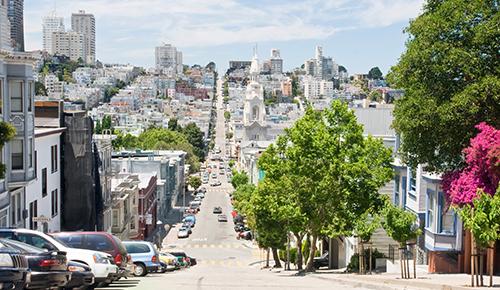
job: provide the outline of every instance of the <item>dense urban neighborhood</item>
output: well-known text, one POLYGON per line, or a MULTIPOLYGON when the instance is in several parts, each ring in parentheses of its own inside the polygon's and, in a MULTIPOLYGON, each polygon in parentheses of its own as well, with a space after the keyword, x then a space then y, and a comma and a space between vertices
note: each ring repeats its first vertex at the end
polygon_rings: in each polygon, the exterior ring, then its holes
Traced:
POLYGON ((281 51, 299 49, 288 45, 265 52, 249 39, 244 58, 227 55, 227 63, 185 64, 191 53, 186 46, 163 42, 149 49, 154 66, 102 62, 96 39, 101 26, 92 11, 74 9, 72 15, 62 15, 48 4, 39 25, 41 48, 26 50, 24 24, 33 1, 0 0, 0 289, 329 289, 462 289, 500 286, 500 8, 497 1, 425 0, 414 18, 406 22, 404 49, 385 74, 375 65, 366 72, 349 71, 349 61, 333 57, 326 47, 309 40, 310 55, 299 64, 290 64, 281 51))

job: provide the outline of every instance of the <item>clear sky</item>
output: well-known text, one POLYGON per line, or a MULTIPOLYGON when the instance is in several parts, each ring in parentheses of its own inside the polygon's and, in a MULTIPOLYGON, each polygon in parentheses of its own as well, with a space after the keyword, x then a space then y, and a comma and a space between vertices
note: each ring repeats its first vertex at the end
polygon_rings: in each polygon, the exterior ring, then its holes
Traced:
POLYGON ((66 29, 70 29, 71 13, 83 10, 96 16, 97 58, 106 63, 129 63, 146 67, 154 66, 154 47, 164 42, 173 44, 183 51, 185 64, 206 64, 210 61, 216 62, 220 70, 228 67, 228 60, 243 60, 251 58, 253 45, 257 44, 260 59, 269 58, 271 47, 280 49, 286 70, 299 66, 306 60, 314 56, 314 46, 323 45, 323 54, 334 58, 336 62, 346 67, 350 73, 366 73, 372 66, 379 66, 385 74, 390 67, 395 64, 403 51, 406 37, 403 32, 410 19, 415 18, 421 11, 424 0, 211 0, 25 0, 25 44, 27 50, 42 49, 42 18, 56 8, 57 15, 65 18, 66 29))

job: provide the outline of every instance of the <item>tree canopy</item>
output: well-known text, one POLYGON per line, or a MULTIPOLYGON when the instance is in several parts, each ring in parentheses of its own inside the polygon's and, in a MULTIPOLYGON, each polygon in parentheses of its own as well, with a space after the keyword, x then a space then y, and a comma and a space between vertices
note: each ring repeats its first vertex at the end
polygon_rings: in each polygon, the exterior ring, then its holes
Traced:
POLYGON ((371 79, 381 79, 383 78, 383 74, 379 68, 380 67, 374 67, 370 69, 368 73, 368 78, 371 79))
POLYGON ((461 152, 467 145, 469 139, 477 133, 474 126, 484 121, 499 129, 500 125, 500 77, 499 37, 500 33, 498 3, 494 1, 482 0, 473 1, 463 0, 447 0, 445 1, 429 1, 425 7, 422 14, 410 23, 406 30, 409 35, 405 51, 400 58, 399 63, 391 69, 388 78, 391 85, 405 90, 405 96, 396 102, 393 127, 402 135, 401 153, 404 161, 414 167, 418 164, 426 164, 428 170, 442 172, 459 169, 464 165, 461 152))
POLYGON ((181 131, 186 137, 188 141, 194 148, 194 152, 196 155, 200 160, 204 160, 206 151, 206 148, 204 138, 204 134, 196 124, 191 122, 191 123, 187 124, 181 131))
MULTIPOLYGON (((339 101, 334 101, 329 109, 322 111, 316 111, 309 107, 304 116, 300 119, 278 139, 275 145, 269 146, 259 159, 259 166, 265 173, 264 184, 271 184, 272 192, 290 196, 283 202, 289 210, 286 215, 293 215, 300 218, 302 225, 313 237, 311 252, 313 258, 315 247, 314 239, 323 234, 334 236, 352 233, 357 218, 371 208, 380 208, 382 202, 378 193, 379 188, 391 179, 393 173, 391 165, 391 151, 383 146, 380 140, 363 136, 363 127, 359 125, 353 112, 344 104, 339 101)), ((312 257, 308 265, 309 270, 312 266, 312 257)))

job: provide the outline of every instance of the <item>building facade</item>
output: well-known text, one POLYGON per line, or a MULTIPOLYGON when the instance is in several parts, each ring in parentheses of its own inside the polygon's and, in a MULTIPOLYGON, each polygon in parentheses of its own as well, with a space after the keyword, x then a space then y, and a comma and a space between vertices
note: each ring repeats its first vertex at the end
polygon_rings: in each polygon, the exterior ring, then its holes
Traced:
POLYGON ((54 32, 64 32, 65 30, 64 21, 64 17, 58 17, 53 11, 50 15, 43 17, 42 22, 43 45, 43 50, 50 54, 54 54, 53 44, 52 40, 52 36, 54 32))
POLYGON ((89 14, 84 11, 85 10, 81 10, 77 13, 73 13, 71 19, 71 26, 73 31, 82 34, 84 39, 84 56, 83 60, 88 64, 94 64, 96 60, 96 27, 95 18, 93 14, 89 14))
POLYGON ((26 228, 47 232, 56 232, 61 230, 61 210, 61 166, 61 135, 65 128, 35 128, 35 147, 34 156, 35 180, 26 187, 26 198, 25 203, 28 213, 26 221, 26 228))
POLYGON ((24 52, 24 29, 23 12, 24 0, 8 0, 8 18, 10 22, 10 35, 13 49, 16 51, 24 52))
POLYGON ((182 74, 183 70, 183 64, 182 53, 177 48, 170 44, 165 44, 155 48, 155 60, 156 68, 165 72, 173 74, 182 74))
POLYGON ((79 61, 80 59, 86 63, 87 54, 86 49, 88 45, 86 41, 86 37, 82 34, 74 31, 69 31, 65 32, 52 32, 52 44, 53 54, 58 55, 63 55, 69 57, 73 61, 79 61))
MULTIPOLYGON (((24 207, 26 196, 26 187, 35 179, 34 160, 34 120, 33 105, 34 93, 33 64, 34 60, 30 55, 19 52, 8 52, 0 50, 0 99, 1 103, 0 116, 3 122, 10 123, 16 130, 16 134, 10 142, 6 143, 0 153, 0 160, 5 166, 5 176, 0 182, 0 226, 25 226, 26 211, 24 207)), ((1 9, 6 9, 3 1, 1 9)))

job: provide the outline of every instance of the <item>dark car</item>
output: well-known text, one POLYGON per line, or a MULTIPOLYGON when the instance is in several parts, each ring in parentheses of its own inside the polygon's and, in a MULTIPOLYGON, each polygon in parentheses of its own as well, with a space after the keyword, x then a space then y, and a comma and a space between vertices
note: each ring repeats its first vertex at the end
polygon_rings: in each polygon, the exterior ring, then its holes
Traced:
POLYGON ((43 289, 61 287, 65 286, 71 277, 71 272, 67 270, 68 265, 66 256, 66 252, 58 251, 49 251, 42 249, 17 241, 5 239, 0 239, 0 243, 17 250, 26 257, 31 274, 31 281, 27 283, 26 288, 29 289, 43 289))
POLYGON ((315 269, 319 269, 321 267, 328 267, 329 265, 329 256, 328 252, 324 252, 320 257, 315 257, 313 261, 313 265, 315 269))
POLYGON ((192 265, 191 259, 193 259, 195 262, 196 265, 196 261, 195 259, 188 256, 187 255, 185 252, 168 252, 171 254, 176 257, 181 265, 190 266, 192 265))
POLYGON ((215 214, 222 214, 222 209, 219 205, 218 207, 214 207, 213 212, 215 214))
POLYGON ((121 240, 109 233, 105 232, 61 232, 59 233, 52 233, 50 234, 68 245, 68 247, 100 251, 107 253, 113 256, 115 264, 122 269, 127 265, 128 257, 128 253, 121 240))
POLYGON ((94 276, 92 272, 91 273, 91 268, 86 265, 87 264, 80 263, 73 261, 68 261, 68 271, 72 272, 71 278, 64 288, 67 289, 79 288, 88 287, 94 284, 94 276))
POLYGON ((17 250, 5 244, 0 243, 0 285, 0 289, 23 289, 26 283, 30 282, 31 276, 28 266, 28 262, 26 258, 17 250))

